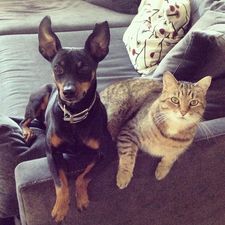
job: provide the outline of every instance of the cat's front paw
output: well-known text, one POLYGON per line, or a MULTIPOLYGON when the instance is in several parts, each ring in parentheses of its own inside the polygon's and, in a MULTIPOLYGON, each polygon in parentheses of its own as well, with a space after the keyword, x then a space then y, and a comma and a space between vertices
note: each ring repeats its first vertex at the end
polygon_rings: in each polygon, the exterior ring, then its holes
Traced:
POLYGON ((123 171, 121 171, 119 170, 117 174, 117 184, 118 188, 123 189, 127 187, 131 180, 132 176, 133 175, 127 172, 123 171))
POLYGON ((162 164, 164 163, 160 162, 157 167, 155 172, 155 176, 157 180, 161 180, 165 178, 169 172, 170 170, 170 168, 162 164))

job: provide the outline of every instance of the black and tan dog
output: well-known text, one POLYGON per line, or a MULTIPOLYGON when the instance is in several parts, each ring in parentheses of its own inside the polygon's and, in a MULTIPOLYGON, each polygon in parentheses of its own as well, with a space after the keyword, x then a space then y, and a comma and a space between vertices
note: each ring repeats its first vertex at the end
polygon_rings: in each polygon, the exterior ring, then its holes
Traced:
POLYGON ((43 57, 47 59, 51 64, 53 71, 55 85, 47 85, 31 95, 29 102, 26 108, 25 118, 21 124, 26 141, 29 141, 33 135, 29 125, 34 118, 38 119, 44 122, 46 126, 46 138, 47 148, 46 153, 50 170, 52 174, 55 186, 56 196, 56 201, 52 211, 52 216, 57 222, 62 221, 68 212, 70 199, 69 194, 68 181, 63 164, 63 154, 66 149, 70 149, 71 154, 79 152, 84 146, 91 152, 95 152, 93 156, 83 171, 77 178, 75 183, 77 208, 81 210, 86 208, 89 204, 87 189, 89 181, 93 178, 93 174, 102 169, 103 161, 107 162, 108 155, 103 151, 108 151, 104 146, 108 136, 106 111, 96 91, 96 70, 99 62, 108 54, 110 38, 109 27, 107 22, 96 24, 94 30, 87 39, 83 49, 66 48, 62 48, 60 41, 51 28, 51 21, 49 17, 45 17, 40 23, 38 36, 39 38, 39 50, 43 57), (103 159, 99 159, 100 155, 104 155, 103 159))

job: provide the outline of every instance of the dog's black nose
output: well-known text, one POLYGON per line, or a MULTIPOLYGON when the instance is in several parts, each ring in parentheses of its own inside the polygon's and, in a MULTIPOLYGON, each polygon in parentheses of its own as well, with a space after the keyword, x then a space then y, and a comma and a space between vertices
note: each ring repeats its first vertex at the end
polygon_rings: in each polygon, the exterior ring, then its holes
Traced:
POLYGON ((66 98, 71 98, 75 96, 75 88, 72 86, 67 86, 63 88, 63 93, 66 98))

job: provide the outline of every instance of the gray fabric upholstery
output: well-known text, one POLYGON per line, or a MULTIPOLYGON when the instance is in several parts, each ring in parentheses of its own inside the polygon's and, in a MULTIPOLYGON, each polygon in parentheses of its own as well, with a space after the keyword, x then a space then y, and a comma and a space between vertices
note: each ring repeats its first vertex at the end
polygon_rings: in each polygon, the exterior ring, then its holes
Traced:
POLYGON ((17 124, 6 116, 0 114, 0 171, 0 185, 1 183, 0 190, 0 218, 7 216, 13 216, 18 214, 18 207, 16 195, 16 188, 14 176, 14 170, 16 166, 17 156, 29 148, 25 146, 22 135, 21 130, 17 124))
POLYGON ((124 13, 132 14, 136 14, 138 10, 138 7, 141 1, 142 0, 122 0, 124 1, 116 0, 84 0, 95 5, 98 5, 113 10, 124 13))
MULTIPOLYGON (((3 59, 0 68, 0 87, 1 91, 0 98, 0 104, 3 106, 1 110, 4 114, 14 117, 23 117, 25 108, 28 101, 29 96, 31 92, 37 89, 44 84, 53 82, 52 79, 51 68, 49 62, 42 57, 38 51, 38 42, 36 34, 30 34, 28 35, 8 35, 0 36, 0 59, 3 59)), ((130 62, 124 45, 121 38, 125 28, 110 28, 111 36, 111 40, 109 54, 99 65, 97 72, 98 82, 98 90, 100 90, 110 83, 119 80, 137 76, 137 74, 130 62)), ((65 47, 83 47, 86 40, 91 31, 86 31, 64 32, 58 34, 62 44, 65 47)))
POLYGON ((218 11, 212 11, 208 10, 194 25, 185 36, 165 57, 161 62, 159 67, 154 72, 152 76, 156 78, 161 77, 164 71, 170 71, 174 73, 177 79, 191 81, 195 82, 205 76, 209 75, 213 77, 213 80, 210 88, 207 94, 207 101, 208 103, 204 117, 207 119, 211 119, 225 116, 225 92, 222 87, 225 85, 225 66, 224 62, 225 48, 225 14, 218 11), (219 93, 218 90, 222 90, 219 93), (215 20, 217 21, 215 25, 215 20))
POLYGON ((190 80, 194 81, 195 80, 207 73, 215 78, 222 75, 220 74, 224 72, 225 66, 221 63, 224 59, 225 47, 225 14, 222 12, 211 11, 207 11, 192 27, 185 36, 164 58, 161 62, 159 68, 158 66, 153 75, 155 77, 161 76, 165 70, 169 70, 176 74, 180 74, 179 79, 190 80))
POLYGON ((119 13, 111 10, 96 6, 87 2, 80 0, 65 0, 61 1, 43 0, 39 1, 29 0, 24 1, 16 0, 0 0, 0 7, 1 11, 0 13, 0 17, 3 22, 4 19, 4 23, 1 23, 0 30, 0 35, 13 34, 21 34, 36 33, 40 22, 43 17, 47 15, 51 16, 53 22, 53 26, 55 31, 72 31, 87 30, 92 28, 94 24, 107 20, 110 24, 111 27, 118 27, 127 26, 130 22, 133 16, 132 15, 119 13))
POLYGON ((203 0, 205 1, 199 0, 191 0, 191 24, 193 25, 206 11, 211 10, 216 11, 220 11, 224 12, 225 8, 225 4, 224 0, 203 0))
MULTIPOLYGON (((144 153, 140 153, 137 161, 133 179, 127 189, 121 190, 115 187, 115 174, 117 166, 117 162, 113 162, 98 178, 92 181, 89 188, 91 201, 88 210, 80 214, 76 210, 74 194, 74 183, 72 178, 70 184, 71 196, 71 205, 69 213, 64 222, 68 225, 103 225, 107 224, 114 225, 145 225, 149 224, 162 225, 178 225, 182 224, 189 225, 223 225, 225 220, 224 205, 225 191, 224 193, 225 180, 221 178, 224 177, 225 163, 224 165, 225 156, 224 145, 225 139, 224 135, 206 141, 196 142, 175 164, 167 178, 159 183, 154 176, 157 160, 145 155, 144 153)), ((54 186, 47 165, 46 158, 21 163, 16 169, 17 193, 19 200, 20 207, 23 224, 36 225, 48 225, 55 224, 49 216, 55 199, 54 186)))

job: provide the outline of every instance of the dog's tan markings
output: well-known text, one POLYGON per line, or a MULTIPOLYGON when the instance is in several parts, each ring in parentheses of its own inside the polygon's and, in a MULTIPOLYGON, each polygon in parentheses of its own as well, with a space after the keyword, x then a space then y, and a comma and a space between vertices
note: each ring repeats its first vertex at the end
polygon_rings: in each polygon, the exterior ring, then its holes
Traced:
MULTIPOLYGON (((30 124, 33 119, 34 118, 27 118, 22 124, 22 131, 25 141, 27 142, 33 138, 34 136, 33 132, 29 127, 30 124)), ((46 94, 48 95, 44 96, 37 109, 35 109, 35 115, 32 116, 36 117, 40 116, 41 112, 43 112, 47 107, 49 99, 50 94, 46 94)))
POLYGON ((25 120, 22 125, 24 127, 29 126, 29 125, 32 120, 33 119, 29 118, 25 120))
POLYGON ((61 143, 62 145, 63 140, 59 137, 58 136, 57 134, 53 133, 51 136, 50 140, 51 144, 53 147, 58 147, 61 143))
POLYGON ((63 83, 58 82, 55 80, 56 85, 59 90, 62 90, 63 88, 63 83))
POLYGON ((82 82, 77 85, 77 88, 79 93, 83 93, 84 91, 86 94, 89 89, 91 85, 91 81, 87 81, 89 82, 82 82))
POLYGON ((27 142, 33 137, 33 133, 31 129, 29 127, 30 123, 33 119, 31 118, 29 118, 25 120, 22 125, 22 130, 23 136, 25 140, 25 142, 27 142))
POLYGON ((49 98, 50 94, 46 95, 43 99, 43 103, 42 101, 40 108, 41 110, 45 110, 47 107, 49 100, 49 98))
POLYGON ((64 171, 62 169, 60 170, 59 171, 59 175, 61 183, 61 187, 60 185, 59 187, 55 185, 56 195, 56 201, 51 213, 52 217, 54 218, 56 222, 58 222, 62 221, 67 214, 69 209, 69 192, 68 181, 64 171))
POLYGON ((93 167, 94 167, 95 163, 96 162, 92 162, 92 163, 88 165, 85 169, 83 173, 78 176, 75 182, 76 192, 76 198, 77 208, 81 211, 87 208, 89 204, 89 199, 87 190, 88 186, 88 185, 91 180, 90 178, 85 178, 85 175, 90 172, 93 167))
POLYGON ((97 139, 91 138, 86 140, 85 139, 84 144, 91 148, 95 150, 98 150, 100 146, 100 143, 97 139))
POLYGON ((45 110, 46 110, 49 100, 50 94, 46 94, 48 95, 44 96, 42 100, 35 113, 35 117, 38 117, 41 113, 42 112, 45 110))
POLYGON ((62 96, 63 96, 63 83, 60 83, 55 81, 56 83, 57 88, 59 91, 59 95, 62 96))

